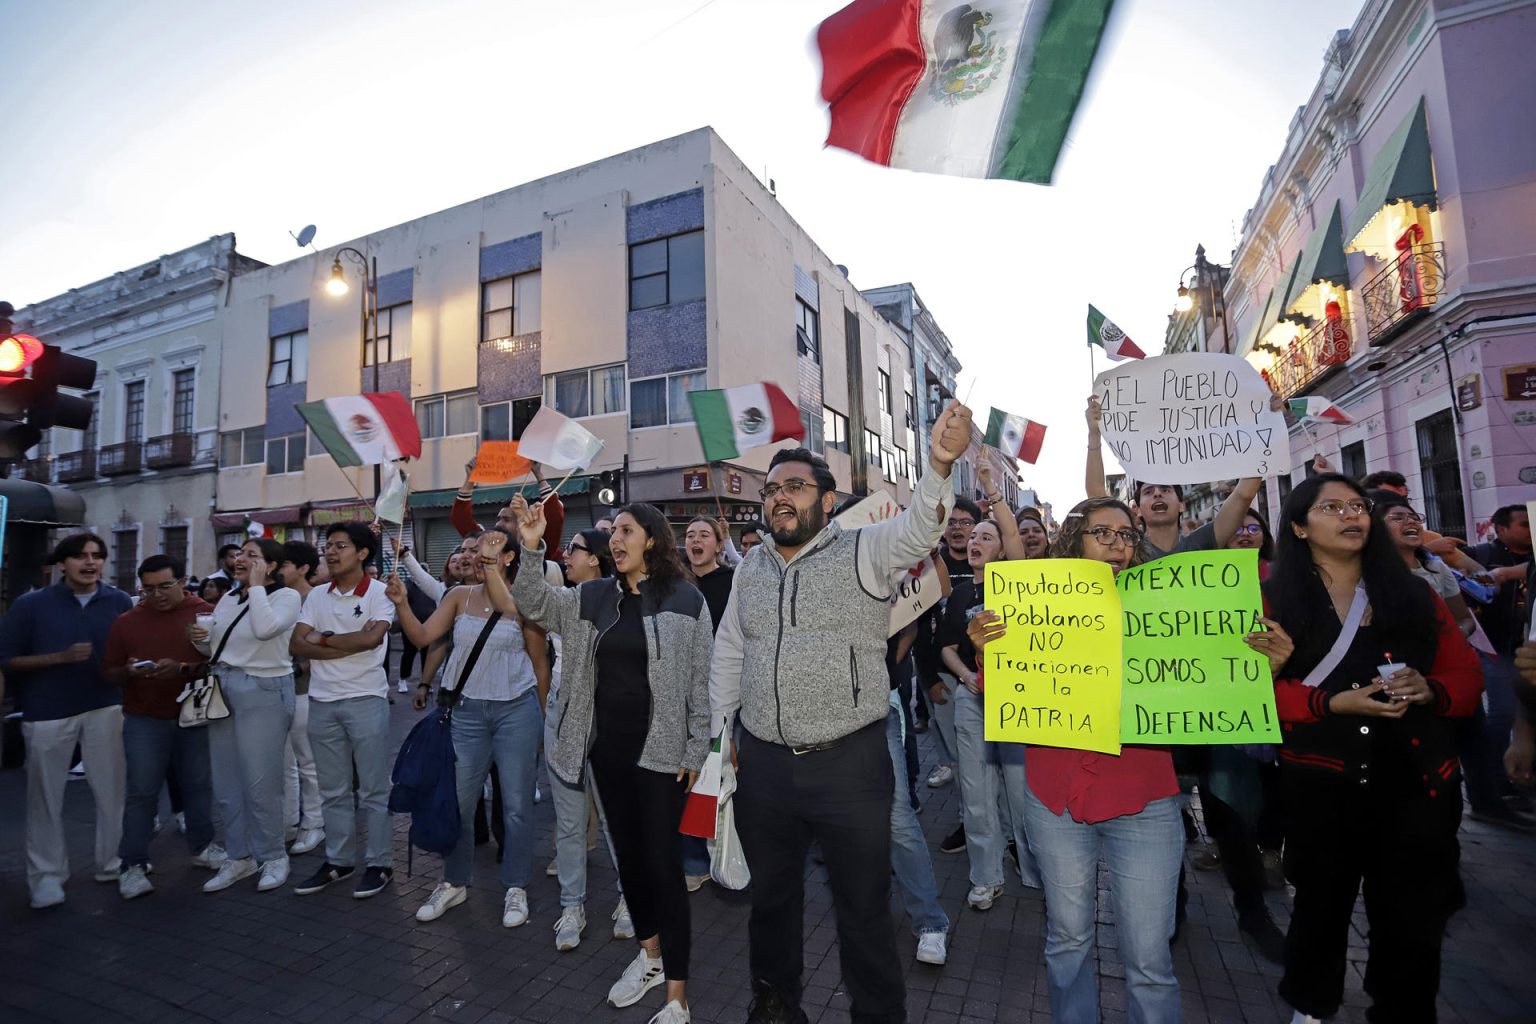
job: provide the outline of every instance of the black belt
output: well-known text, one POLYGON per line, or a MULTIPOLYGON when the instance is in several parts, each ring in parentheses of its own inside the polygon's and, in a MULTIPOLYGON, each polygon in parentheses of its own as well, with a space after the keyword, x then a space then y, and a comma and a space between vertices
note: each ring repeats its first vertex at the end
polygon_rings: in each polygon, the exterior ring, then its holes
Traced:
POLYGON ((856 730, 852 733, 821 743, 800 745, 793 745, 774 743, 755 736, 749 730, 747 734, 763 743, 782 747, 797 756, 834 749, 846 741, 863 733, 878 728, 884 730, 886 726, 884 719, 856 730))

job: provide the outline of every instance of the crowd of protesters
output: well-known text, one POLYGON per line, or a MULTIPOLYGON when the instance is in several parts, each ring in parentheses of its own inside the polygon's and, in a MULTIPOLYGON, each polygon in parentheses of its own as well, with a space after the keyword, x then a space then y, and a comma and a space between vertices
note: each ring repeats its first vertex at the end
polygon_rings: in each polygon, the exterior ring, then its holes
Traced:
POLYGON ((1088 402, 1087 498, 1054 524, 1037 508, 1009 509, 985 452, 975 499, 954 493, 949 470, 971 445, 970 410, 952 404, 934 426, 929 464, 906 509, 884 523, 848 530, 836 523, 838 482, 822 458, 802 448, 775 452, 762 489, 763 519, 740 529, 739 552, 724 521, 699 516, 680 536, 656 507, 634 502, 567 538, 558 495, 512 499, 488 529, 475 522, 473 486, 466 481, 449 517, 463 538, 437 576, 394 542, 399 575, 370 572, 390 542, 360 522, 328 526, 320 546, 258 537, 219 551, 218 568, 197 582, 168 554, 138 565, 139 599, 103 582, 108 544, 90 532, 64 537, 52 554, 59 582, 20 597, 0 621, 0 665, 22 717, 26 751, 26 868, 32 908, 63 904, 70 875, 62 813, 69 768, 81 756, 96 810, 93 876, 132 900, 154 892, 149 853, 167 790, 192 863, 209 870, 205 893, 245 885, 309 896, 345 881, 358 900, 384 892, 392 878, 389 634, 401 636, 400 693, 418 670, 413 707, 449 706, 460 833, 416 919, 429 924, 469 899, 474 846, 496 834, 504 927, 550 921, 557 950, 575 950, 587 930, 587 852, 601 833, 619 881, 610 916, 613 937, 639 946, 607 994, 617 1008, 665 987, 653 1024, 687 1024, 692 931, 688 895, 710 879, 710 847, 678 832, 689 792, 719 736, 736 771, 735 823, 750 872, 750 1024, 803 1022, 805 866, 813 847, 829 878, 844 983, 854 1021, 905 1021, 906 991, 890 897, 895 887, 925 965, 945 965, 950 918, 938 899, 933 854, 967 856, 970 911, 988 912, 1015 882, 1044 895, 1045 960, 1052 1019, 1073 1024, 1100 1020, 1096 934, 1100 871, 1113 904, 1129 1019, 1154 1023, 1182 1019, 1171 951, 1183 921, 1187 865, 1224 872, 1240 929, 1258 954, 1284 966, 1280 992, 1302 1023, 1330 1018, 1342 1003, 1352 911, 1362 890, 1370 934, 1365 980, 1373 1021, 1433 1022, 1446 923, 1465 901, 1458 870, 1463 791, 1473 819, 1527 832, 1536 714, 1536 648, 1530 633, 1531 538, 1525 507, 1509 505, 1492 515, 1493 540, 1476 546, 1430 532, 1398 473, 1349 480, 1319 456, 1271 525, 1254 505, 1262 480, 1238 480, 1210 523, 1190 528, 1182 486, 1141 480, 1123 502, 1107 493, 1095 401, 1088 402), (981 597, 989 562, 1066 557, 1106 562, 1114 573, 1176 553, 1224 548, 1256 550, 1266 607, 1247 644, 1270 662, 1284 743, 1266 748, 1125 746, 1119 755, 987 741, 984 726, 985 647, 1006 634, 981 597), (948 598, 892 637, 889 599, 905 574, 930 556, 949 579, 948 598), (559 908, 531 903, 537 792, 550 795, 559 908), (955 829, 930 848, 918 816, 920 783, 960 789, 955 829), (215 676, 227 715, 185 728, 185 697, 215 676), (1290 885, 1289 931, 1274 922, 1265 893, 1290 885), (926 731, 937 763, 922 776, 915 736, 926 731), (318 860, 290 879, 292 856, 318 860), (1193 806, 1215 848, 1200 844, 1193 806))

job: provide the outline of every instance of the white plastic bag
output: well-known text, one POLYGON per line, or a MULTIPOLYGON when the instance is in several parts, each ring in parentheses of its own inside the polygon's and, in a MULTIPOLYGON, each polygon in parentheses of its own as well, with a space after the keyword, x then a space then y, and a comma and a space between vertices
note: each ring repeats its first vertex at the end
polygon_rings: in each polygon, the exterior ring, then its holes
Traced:
POLYGON ((734 822, 734 793, 736 789, 736 772, 729 757, 724 757, 722 765, 721 788, 717 808, 716 838, 707 842, 711 865, 711 876, 716 883, 725 888, 736 891, 744 890, 749 884, 751 877, 734 822))

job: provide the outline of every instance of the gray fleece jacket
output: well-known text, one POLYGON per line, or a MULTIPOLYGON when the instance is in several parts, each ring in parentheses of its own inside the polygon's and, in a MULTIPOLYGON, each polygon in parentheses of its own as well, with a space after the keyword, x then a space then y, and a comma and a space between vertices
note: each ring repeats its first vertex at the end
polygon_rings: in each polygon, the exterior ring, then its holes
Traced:
POLYGON ((786 563, 769 537, 747 554, 735 572, 731 595, 716 635, 709 687, 714 722, 739 711, 742 725, 758 739, 792 747, 825 744, 886 718, 889 684, 885 663, 891 599, 900 576, 930 553, 941 536, 954 497, 948 479, 929 472, 918 482, 909 507, 891 520, 847 532, 832 522, 786 563))
MULTIPOLYGON (((639 762, 640 767, 671 775, 684 768, 699 771, 710 746, 708 678, 712 641, 712 620, 702 594, 688 582, 679 582, 668 595, 660 595, 643 580, 639 588, 648 655, 648 677, 651 693, 650 722, 639 762)), ((596 680, 596 649, 602 634, 618 620, 621 583, 613 577, 589 581, 575 588, 551 586, 542 576, 544 545, 537 550, 524 548, 511 592, 520 614, 563 638, 561 681, 557 697, 562 710, 555 749, 545 753, 556 776, 570 784, 579 786, 592 741, 596 680)))

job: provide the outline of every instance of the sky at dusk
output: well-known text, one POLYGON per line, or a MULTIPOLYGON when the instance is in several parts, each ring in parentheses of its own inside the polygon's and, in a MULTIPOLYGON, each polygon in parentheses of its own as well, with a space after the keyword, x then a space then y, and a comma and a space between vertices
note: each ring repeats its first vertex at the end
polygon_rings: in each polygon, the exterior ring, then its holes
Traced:
POLYGON ((993 404, 1049 425, 1043 456, 1023 477, 1061 510, 1082 496, 1083 408, 1090 380, 1083 316, 1090 300, 1148 350, 1157 351, 1181 272, 1199 243, 1224 263, 1296 110, 1314 89, 1331 36, 1352 23, 1359 5, 1345 0, 1120 0, 1052 188, 891 171, 823 146, 826 122, 810 35, 839 0, 591 0, 578 4, 519 0, 223 4, 158 2, 46 4, 0 0, 8 44, 8 72, 0 81, 7 156, 0 199, 0 296, 20 307, 231 230, 244 254, 274 264, 300 255, 288 233, 315 222, 321 249, 567 168, 710 124, 751 169, 776 181, 779 200, 861 289, 910 279, 955 345, 978 418, 993 404))

